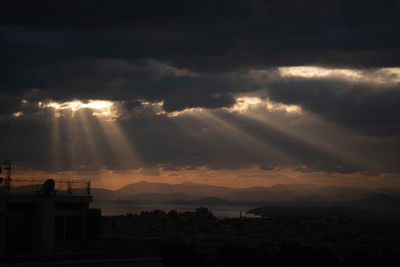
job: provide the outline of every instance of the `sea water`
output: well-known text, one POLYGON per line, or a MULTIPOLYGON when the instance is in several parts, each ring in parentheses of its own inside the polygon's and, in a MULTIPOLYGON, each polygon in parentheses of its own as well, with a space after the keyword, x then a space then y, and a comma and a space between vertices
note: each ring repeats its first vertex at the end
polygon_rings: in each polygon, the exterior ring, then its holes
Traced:
MULTIPOLYGON (((128 213, 137 214, 139 215, 142 212, 147 211, 149 212, 157 209, 165 211, 167 213, 171 210, 175 210, 178 212, 182 212, 189 211, 193 212, 201 206, 197 205, 174 204, 156 203, 146 204, 140 203, 141 204, 135 203, 107 202, 96 202, 96 201, 91 204, 91 208, 100 208, 102 211, 102 215, 106 216, 119 215, 123 215, 128 213)), ((250 209, 255 208, 254 206, 220 205, 207 205, 206 207, 211 211, 214 216, 222 218, 239 218, 240 214, 244 217, 258 217, 254 215, 245 213, 250 209)))

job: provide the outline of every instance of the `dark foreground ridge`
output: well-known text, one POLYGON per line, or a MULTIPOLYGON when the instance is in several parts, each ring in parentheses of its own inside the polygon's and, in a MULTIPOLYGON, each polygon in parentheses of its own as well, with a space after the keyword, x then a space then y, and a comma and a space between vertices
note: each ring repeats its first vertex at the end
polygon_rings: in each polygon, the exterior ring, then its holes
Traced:
MULTIPOLYGON (((63 181, 60 185, 50 178, 42 184, 32 181, 34 184, 16 187, 6 183, 0 196, 0 266, 121 266, 276 266, 400 266, 400 212, 398 195, 373 194, 366 198, 354 199, 360 195, 351 190, 351 198, 338 202, 321 201, 321 197, 312 195, 284 202, 265 203, 244 213, 245 217, 233 218, 217 218, 205 207, 196 208, 195 212, 170 210, 166 213, 162 210, 144 211, 139 214, 130 213, 119 216, 102 216, 102 210, 89 207, 92 200, 90 182, 83 183, 84 187, 74 187, 72 181, 63 181)), ((134 209, 135 199, 117 200, 125 211, 134 209)), ((202 205, 214 208, 210 203, 221 203, 221 199, 216 197, 208 197, 201 201, 202 205)), ((15 184, 19 182, 32 182, 25 180, 12 180, 15 184)), ((223 206, 229 206, 230 201, 222 201, 223 206)), ((186 199, 192 204, 201 202, 186 199)), ((169 207, 155 204, 155 207, 169 207)), ((214 193, 222 188, 215 189, 214 193)))
POLYGON ((127 235, 147 237, 155 237, 161 239, 161 252, 165 266, 400 266, 400 227, 398 213, 379 212, 369 210, 345 208, 325 208, 265 207, 251 211, 259 214, 270 216, 255 218, 237 218, 223 219, 217 218, 206 208, 199 208, 194 212, 187 212, 179 213, 173 210, 167 213, 161 210, 116 216, 103 217, 103 226, 105 234, 114 235, 127 235))

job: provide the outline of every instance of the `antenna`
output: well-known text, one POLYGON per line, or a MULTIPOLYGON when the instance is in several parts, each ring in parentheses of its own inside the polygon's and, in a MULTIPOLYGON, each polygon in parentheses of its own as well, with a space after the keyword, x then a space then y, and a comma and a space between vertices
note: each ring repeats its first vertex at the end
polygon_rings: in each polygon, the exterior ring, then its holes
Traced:
POLYGON ((10 160, 6 160, 4 163, 5 167, 4 168, 7 172, 7 174, 5 180, 5 186, 8 194, 9 193, 10 193, 11 176, 11 162, 10 160))
POLYGON ((7 160, 4 162, 5 168, 3 169, 7 170, 7 174, 6 178, 9 179, 11 179, 11 161, 9 160, 7 160))

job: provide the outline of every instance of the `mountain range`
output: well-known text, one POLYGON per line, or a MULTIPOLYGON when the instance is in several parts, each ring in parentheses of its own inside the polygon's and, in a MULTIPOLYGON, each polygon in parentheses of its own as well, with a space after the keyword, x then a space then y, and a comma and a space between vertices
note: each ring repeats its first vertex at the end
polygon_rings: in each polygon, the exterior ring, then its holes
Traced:
POLYGON ((267 187, 234 188, 191 183, 187 182, 179 184, 155 183, 140 181, 140 182, 129 184, 117 190, 111 190, 96 188, 92 189, 92 194, 95 201, 150 202, 186 203, 193 204, 220 204, 218 205, 253 204, 268 203, 272 205, 311 205, 315 206, 328 205, 346 205, 363 207, 382 208, 400 208, 400 190, 388 189, 383 188, 377 189, 370 189, 330 186, 326 186, 322 187, 310 184, 278 184, 273 186, 267 187))

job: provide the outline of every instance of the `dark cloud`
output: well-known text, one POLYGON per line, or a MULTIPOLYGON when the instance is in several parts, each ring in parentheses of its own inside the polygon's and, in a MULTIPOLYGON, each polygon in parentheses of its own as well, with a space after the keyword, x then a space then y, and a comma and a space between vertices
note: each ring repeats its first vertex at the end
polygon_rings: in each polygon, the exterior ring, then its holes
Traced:
POLYGON ((112 1, 56 1, 3 1, 0 22, 8 33, 3 33, 4 49, 10 50, 14 55, 25 55, 33 59, 40 56, 42 61, 58 61, 64 58, 79 57, 134 58, 148 57, 169 62, 177 66, 204 71, 234 69, 243 66, 261 66, 314 64, 359 66, 364 67, 368 66, 397 65, 399 57, 399 30, 395 26, 400 22, 396 12, 399 7, 398 1, 345 1, 333 0, 321 2, 313 0, 301 1, 290 0, 284 1, 233 1, 112 1))
MULTIPOLYGON (((347 1, 332 0, 322 2, 313 0, 301 1, 258 1, 229 1, 112 1, 3 1, 0 16, 1 89, 11 91, 19 95, 24 94, 32 88, 44 90, 40 97, 63 98, 92 98, 96 93, 99 98, 110 97, 109 91, 114 90, 116 86, 125 87, 122 93, 132 97, 153 98, 167 97, 154 92, 155 88, 166 87, 156 84, 139 89, 130 82, 141 85, 137 78, 148 78, 144 70, 131 70, 148 58, 176 67, 202 73, 218 73, 237 71, 242 69, 311 64, 331 66, 368 68, 382 66, 399 66, 399 28, 394 26, 400 23, 396 12, 399 6, 398 1, 347 1), (122 60, 131 64, 118 66, 122 60)), ((213 96, 219 94, 220 84, 214 84, 212 89, 201 94, 209 94, 201 104, 212 102, 213 96)), ((167 103, 168 109, 181 108, 186 105, 167 103)), ((219 106, 231 103, 227 96, 223 96, 219 106)), ((115 93, 111 98, 122 97, 115 93)), ((191 86, 199 85, 192 80, 191 86)))
POLYGON ((291 79, 286 79, 282 82, 272 83, 269 88, 269 93, 272 99, 283 103, 300 105, 306 110, 320 114, 331 120, 369 135, 398 135, 400 132, 400 86, 396 85, 361 83, 356 83, 331 79, 305 79, 293 78, 291 79))
MULTIPOLYGON (((380 67, 399 67, 400 58, 399 1, 293 0, 158 1, 29 1, 16 0, 0 2, 0 117, 1 133, 1 157, 30 162, 38 168, 50 168, 49 159, 54 158, 52 149, 53 113, 38 107, 37 102, 100 99, 119 101, 125 114, 117 122, 143 158, 142 164, 164 164, 171 167, 208 165, 213 168, 235 168, 249 164, 259 164, 266 170, 280 165, 306 166, 312 170, 349 171, 369 169, 358 162, 349 162, 336 154, 329 153, 291 135, 220 108, 233 106, 237 95, 255 94, 282 103, 300 105, 311 117, 320 115, 326 120, 376 140, 357 139, 354 150, 360 154, 371 154, 373 159, 379 161, 378 170, 397 170, 395 157, 399 147, 398 138, 400 129, 399 84, 378 84, 332 78, 320 79, 281 78, 277 70, 278 66, 315 65, 328 67, 357 68, 367 72, 380 67), (211 113, 234 127, 218 126, 206 120, 188 116, 170 118, 142 105, 144 101, 163 102, 162 111, 171 112, 194 107, 209 108, 211 113), (274 153, 261 144, 266 140, 283 153, 274 153), (254 70, 267 70, 263 79, 252 75, 254 70), (24 115, 17 118, 11 115, 21 110, 24 115), (379 158, 391 157, 384 164, 379 158)), ((78 155, 75 159, 80 168, 98 169, 104 166, 115 169, 127 167, 120 165, 97 120, 88 113, 90 127, 102 158, 93 164, 83 128, 65 117, 59 118, 59 142, 61 169, 72 168, 71 153, 78 155)), ((265 115, 287 124, 294 123, 283 113, 266 112, 265 115)), ((301 124, 300 129, 318 133, 318 124, 312 126, 301 124)), ((318 136, 331 140, 335 134, 321 131, 318 136)), ((349 137, 343 132, 346 145, 352 146, 349 137)), ((333 144, 344 145, 334 139, 333 144)))
POLYGON ((128 158, 118 150, 122 148, 119 143, 118 136, 113 134, 110 140, 100 122, 87 110, 78 111, 72 119, 70 112, 56 119, 50 110, 42 110, 29 115, 0 121, 3 130, 0 135, 3 144, 0 157, 6 158, 45 170, 61 170, 94 171, 103 168, 118 170, 132 168, 162 166, 171 169, 186 167, 192 168, 206 165, 213 169, 235 169, 252 165, 258 165, 263 169, 273 169, 282 165, 307 171, 328 171, 345 173, 359 171, 398 172, 398 139, 383 139, 378 142, 373 138, 355 138, 339 127, 329 125, 309 115, 289 115, 284 112, 266 110, 260 107, 252 111, 262 116, 285 126, 285 130, 267 123, 263 123, 238 113, 221 110, 199 116, 185 115, 174 117, 163 115, 157 115, 149 108, 136 108, 132 117, 115 122, 124 134, 126 139, 132 146, 132 151, 139 156, 139 160, 128 158), (318 144, 312 141, 320 139, 318 144), (300 138, 309 135, 308 139, 300 138))

